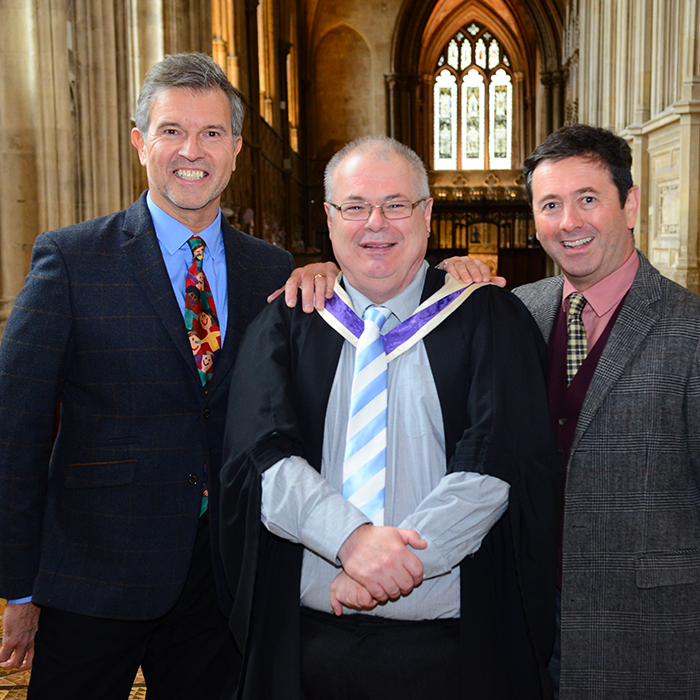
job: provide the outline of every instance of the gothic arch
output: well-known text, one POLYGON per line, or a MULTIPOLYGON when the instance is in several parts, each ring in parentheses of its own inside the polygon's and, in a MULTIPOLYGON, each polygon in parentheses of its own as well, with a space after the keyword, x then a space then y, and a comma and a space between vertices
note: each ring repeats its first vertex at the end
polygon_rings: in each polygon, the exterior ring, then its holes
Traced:
POLYGON ((369 133, 371 129, 371 109, 367 100, 357 98, 366 94, 367 86, 371 84, 372 62, 370 48, 364 38, 352 28, 344 24, 340 24, 327 31, 316 44, 313 64, 315 68, 315 105, 324 105, 315 114, 315 133, 316 157, 327 160, 346 143, 369 133), (352 61, 346 60, 351 55, 352 61))
POLYGON ((387 77, 387 102, 389 131, 393 136, 410 145, 429 163, 431 147, 431 82, 436 59, 446 42, 460 27, 471 20, 486 24, 498 33, 511 60, 517 83, 517 106, 522 120, 514 139, 517 144, 516 161, 520 163, 538 141, 563 122, 563 89, 564 77, 560 60, 561 53, 562 19, 554 0, 494 0, 488 3, 478 0, 407 0, 398 19, 392 42, 392 71, 387 77))

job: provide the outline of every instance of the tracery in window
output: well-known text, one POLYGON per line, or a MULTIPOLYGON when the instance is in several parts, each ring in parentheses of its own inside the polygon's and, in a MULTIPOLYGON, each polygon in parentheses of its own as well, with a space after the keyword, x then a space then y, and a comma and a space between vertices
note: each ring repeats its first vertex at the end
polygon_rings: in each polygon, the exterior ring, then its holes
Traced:
POLYGON ((512 144, 513 116, 512 109, 513 87, 510 63, 501 43, 484 27, 474 21, 459 30, 447 43, 437 62, 434 86, 434 166, 436 170, 477 169, 508 169, 512 167, 512 144))

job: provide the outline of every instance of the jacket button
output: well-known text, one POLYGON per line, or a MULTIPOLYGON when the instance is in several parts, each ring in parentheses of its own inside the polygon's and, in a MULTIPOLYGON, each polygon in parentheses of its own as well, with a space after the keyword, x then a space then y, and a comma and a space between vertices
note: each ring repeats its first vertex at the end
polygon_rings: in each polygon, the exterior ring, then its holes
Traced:
POLYGON ((195 474, 190 474, 187 479, 188 483, 191 485, 196 485, 199 481, 199 477, 195 474))
POLYGON ((209 408, 205 408, 203 412, 203 416, 205 419, 209 419, 211 416, 211 411, 209 408))
POLYGON ((566 424, 567 421, 566 418, 561 418, 559 419, 558 420, 558 424, 562 426, 566 424))

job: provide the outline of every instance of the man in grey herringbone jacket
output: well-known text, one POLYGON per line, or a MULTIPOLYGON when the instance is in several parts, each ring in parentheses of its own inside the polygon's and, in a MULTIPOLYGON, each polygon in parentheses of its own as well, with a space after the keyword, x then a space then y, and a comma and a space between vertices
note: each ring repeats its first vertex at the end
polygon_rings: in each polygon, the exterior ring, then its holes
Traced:
POLYGON ((539 241, 565 274, 516 289, 549 342, 550 408, 561 451, 568 459, 562 540, 560 697, 564 700, 633 698, 663 700, 700 697, 700 297, 661 276, 635 248, 632 232, 640 196, 631 179, 631 153, 625 141, 602 129, 576 125, 553 133, 524 163, 539 241), (588 302, 583 315, 588 344, 588 356, 568 387, 565 377, 567 295, 573 290, 583 293, 588 302))

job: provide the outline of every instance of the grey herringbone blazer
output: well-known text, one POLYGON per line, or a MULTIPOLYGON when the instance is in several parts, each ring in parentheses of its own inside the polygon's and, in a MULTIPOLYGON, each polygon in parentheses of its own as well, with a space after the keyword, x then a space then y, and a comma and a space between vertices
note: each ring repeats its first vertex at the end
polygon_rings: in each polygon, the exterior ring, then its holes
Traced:
MULTIPOLYGON (((563 543, 561 700, 634 698, 640 700, 700 699, 700 297, 661 276, 640 252, 640 266, 590 384, 575 433, 568 468, 563 543)), ((515 293, 524 301, 547 339, 561 300, 562 276, 518 288, 515 293)))

